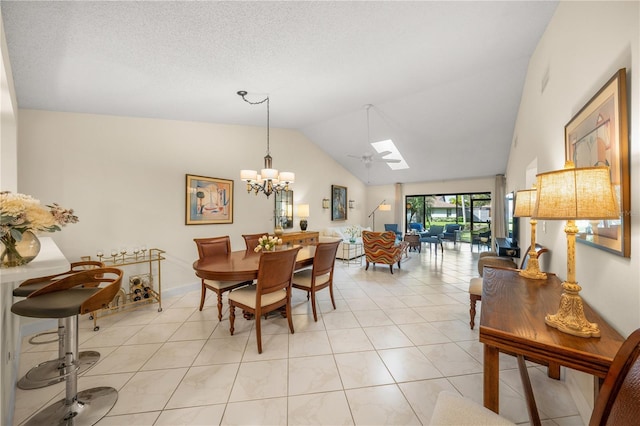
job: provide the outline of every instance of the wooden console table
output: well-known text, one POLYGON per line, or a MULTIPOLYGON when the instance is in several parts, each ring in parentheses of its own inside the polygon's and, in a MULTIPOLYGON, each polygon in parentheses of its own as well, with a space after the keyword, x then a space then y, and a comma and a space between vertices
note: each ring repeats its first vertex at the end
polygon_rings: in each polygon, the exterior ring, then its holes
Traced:
POLYGON ((293 244, 300 245, 317 245, 319 238, 319 232, 315 231, 306 231, 304 232, 291 232, 283 233, 280 237, 285 245, 293 244))
MULTIPOLYGON (((548 274, 547 280, 532 280, 521 277, 517 270, 486 267, 484 273, 479 339, 484 345, 484 406, 499 413, 499 352, 518 356, 522 376, 525 359, 550 367, 550 376, 559 376, 559 366, 564 366, 593 375, 599 379, 595 387, 596 392, 607 373, 615 355, 625 339, 611 327, 590 307, 584 302, 584 311, 588 321, 599 323, 601 338, 581 338, 564 333, 546 325, 544 321, 545 314, 557 312, 562 291, 561 282, 556 275, 548 274)), ((532 395, 527 394, 530 415, 535 409, 535 401, 532 395)), ((524 382, 525 391, 530 390, 524 382)))

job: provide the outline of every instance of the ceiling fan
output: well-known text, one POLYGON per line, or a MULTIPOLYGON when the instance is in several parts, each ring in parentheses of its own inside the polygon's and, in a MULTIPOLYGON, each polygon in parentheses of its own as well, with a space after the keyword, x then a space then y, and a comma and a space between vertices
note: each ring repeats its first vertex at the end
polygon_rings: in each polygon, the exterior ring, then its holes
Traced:
MULTIPOLYGON (((402 161, 399 159, 388 159, 382 158, 392 153, 389 151, 383 151, 375 154, 368 152, 366 152, 360 155, 356 155, 348 154, 349 157, 356 158, 363 162, 366 168, 370 168, 372 163, 375 162, 396 163, 400 163, 402 161)), ((370 108, 374 105, 368 104, 366 106, 365 104, 367 123, 367 142, 370 143, 370 125, 369 116, 370 108)))
POLYGON ((392 152, 390 151, 384 151, 379 153, 374 154, 367 152, 360 155, 356 155, 348 154, 348 157, 359 159, 360 161, 364 163, 365 167, 369 168, 373 162, 395 163, 399 163, 402 161, 398 159, 387 159, 383 158, 392 152))

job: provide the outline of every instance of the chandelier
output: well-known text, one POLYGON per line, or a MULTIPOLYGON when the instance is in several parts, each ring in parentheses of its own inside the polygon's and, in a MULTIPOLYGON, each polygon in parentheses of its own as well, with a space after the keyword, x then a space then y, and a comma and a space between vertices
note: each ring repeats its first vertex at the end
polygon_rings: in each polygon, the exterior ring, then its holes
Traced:
POLYGON ((289 189, 289 184, 294 184, 295 174, 291 172, 280 172, 276 169, 272 168, 272 157, 270 156, 269 123, 269 97, 257 102, 252 102, 246 99, 247 91, 238 91, 237 94, 246 102, 252 105, 258 105, 266 102, 267 106, 267 150, 264 159, 264 166, 259 175, 256 170, 240 170, 241 180, 247 182, 247 192, 251 194, 252 190, 256 195, 260 192, 264 193, 268 198, 274 192, 278 193, 289 189))

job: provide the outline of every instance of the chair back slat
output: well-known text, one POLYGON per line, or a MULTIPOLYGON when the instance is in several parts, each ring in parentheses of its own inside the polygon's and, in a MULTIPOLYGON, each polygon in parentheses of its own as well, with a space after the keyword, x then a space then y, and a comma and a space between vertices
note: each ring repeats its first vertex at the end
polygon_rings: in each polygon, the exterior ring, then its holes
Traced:
POLYGON ((248 250, 254 250, 255 248, 258 244, 258 239, 266 235, 268 236, 269 234, 268 232, 264 232, 262 233, 250 234, 246 234, 242 235, 243 238, 245 242, 246 248, 248 250))
POLYGON ((314 254, 313 270, 312 274, 315 276, 323 275, 329 273, 333 273, 337 251, 340 241, 333 242, 329 242, 319 243, 316 247, 315 256, 314 254))
POLYGON ((256 296, 257 300, 256 306, 260 306, 259 302, 261 295, 268 294, 276 291, 285 289, 290 290, 297 254, 301 247, 297 247, 287 250, 279 250, 272 252, 263 252, 260 258, 257 282, 256 296))
POLYGON ((216 256, 224 256, 228 255, 231 251, 231 247, 230 240, 229 236, 222 236, 220 237, 214 237, 208 238, 194 239, 197 246, 199 258, 201 260, 207 257, 216 256))
POLYGON ((640 328, 627 338, 615 356, 595 403, 589 426, 612 425, 625 425, 638 424, 640 416, 640 328))

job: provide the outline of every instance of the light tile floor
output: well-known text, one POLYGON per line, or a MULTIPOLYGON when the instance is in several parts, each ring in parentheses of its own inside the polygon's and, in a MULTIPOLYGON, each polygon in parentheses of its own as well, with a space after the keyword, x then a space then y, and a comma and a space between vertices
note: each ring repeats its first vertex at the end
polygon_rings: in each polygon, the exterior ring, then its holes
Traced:
MULTIPOLYGON (((335 283, 336 310, 332 309, 327 290, 319 294, 319 320, 314 322, 305 293, 293 289, 294 335, 288 333, 287 320, 275 315, 263 322, 263 353, 258 355, 253 322, 237 317, 235 335, 230 337, 227 311, 221 323, 217 321, 215 295, 209 292, 204 311, 198 311, 199 290, 162 300, 164 310, 158 314, 156 305, 100 319, 100 331, 94 332, 89 318, 80 319, 81 350, 97 350, 102 354, 99 363, 79 377, 79 389, 109 385, 119 390, 118 403, 98 425, 211 425, 215 424, 276 425, 373 425, 428 424, 437 395, 441 390, 451 390, 482 403, 482 346, 478 341, 478 330, 469 330, 468 281, 476 272, 477 253, 472 253, 465 244, 446 248, 444 254, 435 257, 429 249, 411 255, 393 275, 382 265, 365 271, 364 266, 336 264, 335 283)), ((564 382, 548 379, 544 369, 531 364, 529 369, 544 425, 578 425, 583 424, 564 382)), ((515 359, 501 354, 501 413, 516 423, 529 423, 515 359)), ((65 396, 63 383, 38 390, 17 390, 14 422, 19 425, 43 407, 65 396)), ((20 375, 37 363, 56 357, 56 344, 32 346, 24 340, 20 363, 20 375)))

